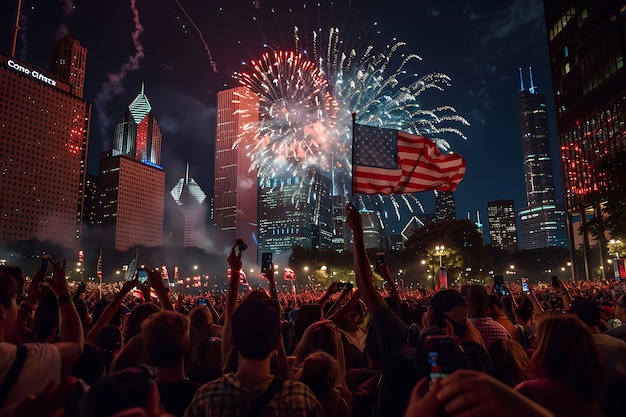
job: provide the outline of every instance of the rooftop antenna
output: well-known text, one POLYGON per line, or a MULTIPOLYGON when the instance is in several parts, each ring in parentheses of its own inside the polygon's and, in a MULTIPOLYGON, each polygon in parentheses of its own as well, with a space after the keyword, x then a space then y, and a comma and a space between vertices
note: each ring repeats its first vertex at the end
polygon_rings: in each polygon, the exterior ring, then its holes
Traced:
POLYGON ((522 69, 520 66, 519 70, 520 84, 520 91, 522 91, 526 88, 524 88, 523 76, 522 69))
POLYGON ((144 83, 142 80, 141 92, 141 96, 144 96, 144 83))
POLYGON ((11 55, 13 57, 15 57, 18 34, 20 27, 19 28, 19 23, 21 11, 21 6, 22 0, 18 0, 17 5, 17 10, 14 29, 12 44, 11 55))
POLYGON ((535 90, 536 88, 533 83, 532 69, 533 68, 529 67, 530 79, 530 87, 529 92, 530 90, 531 94, 535 94, 535 90))
POLYGON ((186 163, 186 168, 185 179, 184 183, 187 184, 189 183, 189 162, 186 163))

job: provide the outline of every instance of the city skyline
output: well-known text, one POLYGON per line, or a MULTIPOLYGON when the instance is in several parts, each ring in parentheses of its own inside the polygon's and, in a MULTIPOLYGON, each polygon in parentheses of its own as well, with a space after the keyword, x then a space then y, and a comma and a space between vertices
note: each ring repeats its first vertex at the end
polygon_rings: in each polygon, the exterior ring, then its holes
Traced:
MULTIPOLYGON (((68 30, 86 45, 89 51, 85 96, 94 106, 88 172, 98 172, 93 154, 110 147, 113 139, 113 124, 121 107, 126 106, 142 83, 146 84, 164 136, 182 138, 164 143, 162 163, 167 172, 181 172, 188 160, 194 166, 212 164, 215 144, 215 104, 217 92, 235 84, 231 76, 241 62, 262 52, 261 38, 276 38, 277 26, 271 19, 270 7, 283 12, 288 9, 288 2, 258 2, 239 11, 233 6, 212 10, 197 5, 186 11, 198 26, 212 54, 210 59, 200 37, 183 13, 174 5, 167 10, 138 1, 134 9, 118 4, 111 10, 101 10, 102 5, 82 5, 64 13, 58 4, 30 4, 22 10, 31 23, 22 29, 16 55, 22 54, 30 62, 43 65, 49 58, 49 39, 61 30, 68 30), (217 17, 246 23, 254 14, 260 23, 255 27, 227 28, 217 17), (126 70, 115 91, 108 83, 106 74, 116 74, 119 69, 126 70), (123 24, 119 30, 107 25, 114 17, 123 24), (157 36, 154 24, 160 22, 166 35, 157 36), (124 66, 130 56, 135 58, 136 67, 124 66), (103 33, 109 34, 113 45, 105 44, 103 33), (101 13, 103 22, 93 22, 95 13, 101 13), (103 128, 104 115, 109 117, 108 130, 103 128), (120 51, 108 50, 115 44, 120 51), (176 50, 172 49, 173 42, 181 47, 176 50), (41 17, 49 8, 53 12, 41 17), (213 72, 213 62, 219 71, 213 72)), ((373 2, 350 6, 350 14, 338 9, 331 12, 347 21, 341 28, 347 31, 369 25, 379 30, 378 43, 395 38, 406 42, 409 49, 424 58, 419 65, 420 73, 439 71, 450 74, 452 86, 432 100, 438 103, 450 104, 470 121, 471 126, 464 130, 468 140, 452 142, 452 149, 468 158, 468 172, 455 197, 458 218, 465 218, 468 212, 474 219, 478 210, 486 219, 487 201, 513 197, 520 207, 524 201, 523 172, 516 99, 518 67, 533 66, 535 75, 535 85, 550 98, 550 88, 542 5, 540 1, 527 1, 491 8, 484 2, 468 2, 461 10, 429 1, 414 7, 413 19, 421 24, 428 36, 418 36, 404 24, 407 18, 398 7, 376 8, 373 2), (466 51, 453 44, 452 33, 467 29, 466 51), (481 167, 496 171, 499 175, 491 175, 481 167), (492 48, 484 48, 490 40, 494 43, 492 48), (532 33, 523 39, 520 34, 532 33)), ((6 50, 12 27, 12 18, 2 20, 2 48, 6 50)), ((194 176, 203 189, 212 189, 212 171, 194 176)), ((425 212, 434 212, 434 194, 421 192, 425 212)), ((5 3, 2 7, 4 17, 14 15, 13 5, 5 3)), ((170 189, 178 178, 168 175, 166 188, 170 189)), ((289 38, 290 23, 285 25, 282 38, 289 38)), ((294 7, 294 16, 301 18, 303 13, 294 7)), ((317 23, 310 16, 309 29, 317 23)), ((552 112, 549 98, 547 111, 552 112)))

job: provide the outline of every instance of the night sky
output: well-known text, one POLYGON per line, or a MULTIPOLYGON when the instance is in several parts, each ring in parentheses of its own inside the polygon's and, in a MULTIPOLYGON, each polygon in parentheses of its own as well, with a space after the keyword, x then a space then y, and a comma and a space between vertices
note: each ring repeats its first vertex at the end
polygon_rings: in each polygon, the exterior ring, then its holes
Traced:
MULTIPOLYGON (((528 87, 528 67, 532 67, 535 84, 546 97, 550 123, 554 172, 558 199, 562 201, 562 192, 542 0, 483 1, 389 0, 384 1, 320 2, 273 1, 125 0, 106 1, 23 0, 21 27, 16 56, 33 65, 48 69, 53 41, 70 32, 88 49, 85 99, 93 104, 88 171, 96 175, 99 152, 111 148, 114 125, 145 82, 145 91, 163 133, 162 164, 166 171, 166 190, 171 189, 184 171, 187 160, 191 165, 190 173, 208 195, 212 189, 217 91, 239 85, 232 77, 233 72, 243 70, 242 62, 257 57, 266 50, 264 43, 276 48, 293 45, 292 27, 297 24, 303 37, 317 27, 338 26, 353 43, 363 34, 379 33, 369 40, 379 48, 394 39, 406 41, 408 50, 423 58, 415 70, 419 73, 444 72, 452 78, 452 86, 443 92, 430 91, 420 97, 426 106, 451 105, 471 123, 461 129, 468 139, 450 138, 452 149, 467 158, 467 172, 455 195, 458 218, 475 218, 479 210, 482 223, 487 224, 487 201, 514 198, 517 209, 526 205, 517 98, 519 82, 518 68, 523 66, 528 87)), ((0 50, 9 54, 17 0, 3 0, 0 5, 0 50)), ((427 213, 435 210, 432 192, 418 195, 427 213)))

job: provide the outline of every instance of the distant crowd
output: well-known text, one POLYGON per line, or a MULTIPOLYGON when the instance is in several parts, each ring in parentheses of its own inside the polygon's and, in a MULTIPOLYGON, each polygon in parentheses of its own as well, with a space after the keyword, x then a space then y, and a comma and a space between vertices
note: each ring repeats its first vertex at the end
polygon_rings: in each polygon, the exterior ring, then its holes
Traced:
POLYGON ((233 277, 226 292, 182 296, 164 287, 159 271, 147 270, 149 280, 99 284, 66 281, 65 272, 49 255, 44 256, 54 272, 44 276, 40 268, 29 280, 18 265, 0 266, 0 417, 61 416, 127 417, 186 416, 325 416, 329 417, 550 416, 624 416, 622 396, 626 389, 626 284, 603 280, 568 282, 555 279, 552 285, 531 286, 528 290, 517 284, 468 286, 423 291, 398 289, 388 269, 381 270, 386 290, 376 289, 364 244, 361 218, 352 203, 347 206, 347 224, 354 233, 354 286, 332 283, 323 291, 279 292, 272 272, 267 275, 267 288, 240 292, 241 251, 234 245, 226 261, 233 277))

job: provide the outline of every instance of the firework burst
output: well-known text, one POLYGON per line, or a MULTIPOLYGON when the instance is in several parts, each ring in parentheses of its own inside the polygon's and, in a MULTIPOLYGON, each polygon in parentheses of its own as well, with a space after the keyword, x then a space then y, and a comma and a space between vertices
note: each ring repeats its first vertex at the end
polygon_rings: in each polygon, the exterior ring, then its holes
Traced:
MULTIPOLYGON (((261 179, 290 175, 299 175, 313 166, 331 174, 334 185, 333 193, 348 195, 350 191, 352 126, 352 114, 356 113, 356 121, 362 124, 395 129, 428 137, 446 152, 451 148, 448 137, 466 138, 456 126, 469 124, 452 106, 444 105, 433 108, 424 108, 420 96, 430 90, 441 91, 450 86, 450 78, 442 73, 418 74, 412 71, 420 57, 412 53, 405 53, 406 43, 394 40, 378 50, 367 42, 362 47, 346 48, 339 29, 333 28, 325 32, 318 28, 309 37, 311 45, 304 45, 298 26, 293 27, 293 47, 265 53, 259 60, 250 60, 245 71, 235 74, 235 78, 260 100, 258 107, 249 111, 258 111, 259 120, 247 123, 245 129, 253 141, 241 139, 237 144, 246 146, 261 179)), ((421 205, 415 196, 397 198, 379 198, 367 205, 385 205, 392 208, 399 220, 400 216, 398 201, 403 201, 412 212, 414 208, 422 210, 421 205)))

